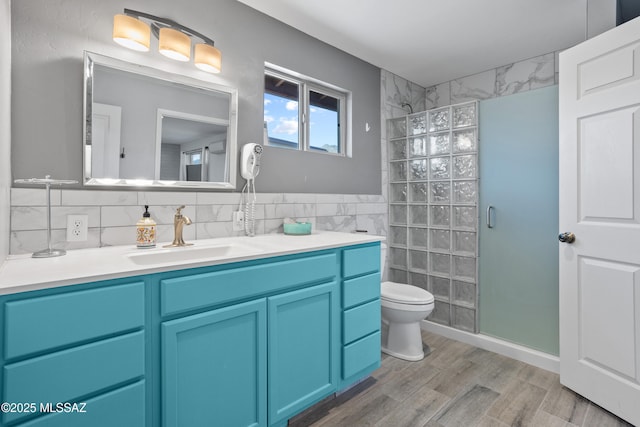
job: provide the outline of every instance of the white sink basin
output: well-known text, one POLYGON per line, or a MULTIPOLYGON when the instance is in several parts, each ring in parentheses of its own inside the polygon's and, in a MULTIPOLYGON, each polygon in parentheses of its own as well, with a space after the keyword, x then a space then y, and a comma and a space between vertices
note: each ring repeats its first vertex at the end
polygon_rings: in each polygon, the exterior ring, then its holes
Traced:
POLYGON ((264 251, 263 250, 236 243, 230 243, 211 246, 192 246, 165 248, 149 249, 134 253, 130 253, 126 255, 132 262, 138 265, 148 265, 189 261, 208 260, 217 260, 227 258, 233 258, 253 255, 264 251))

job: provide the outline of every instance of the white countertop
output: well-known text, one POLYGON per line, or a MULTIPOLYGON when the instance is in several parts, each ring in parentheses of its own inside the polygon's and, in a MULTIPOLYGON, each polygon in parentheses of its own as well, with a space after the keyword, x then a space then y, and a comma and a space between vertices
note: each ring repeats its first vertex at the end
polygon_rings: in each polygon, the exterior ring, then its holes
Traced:
POLYGON ((290 236, 282 234, 270 234, 251 237, 231 237, 191 241, 193 246, 166 249, 161 246, 171 242, 159 243, 155 249, 138 249, 133 245, 86 249, 70 250, 64 256, 48 258, 32 258, 30 254, 20 255, 10 255, 0 267, 0 295, 69 285, 166 271, 199 267, 306 252, 380 241, 385 237, 359 233, 343 233, 319 231, 307 236, 290 236), (206 247, 234 247, 238 249, 221 256, 205 256, 206 247), (158 263, 151 258, 156 255, 160 255, 158 263), (177 254, 174 259, 172 253, 177 254))

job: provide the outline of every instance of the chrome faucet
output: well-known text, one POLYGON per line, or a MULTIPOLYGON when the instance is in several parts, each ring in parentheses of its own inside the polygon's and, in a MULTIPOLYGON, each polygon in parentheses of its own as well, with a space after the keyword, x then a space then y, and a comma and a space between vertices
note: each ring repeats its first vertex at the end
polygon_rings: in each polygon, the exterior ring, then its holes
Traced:
POLYGON ((185 243, 183 236, 183 229, 185 225, 191 225, 192 223, 191 219, 180 212, 186 207, 183 205, 176 209, 176 213, 174 216, 174 238, 173 243, 164 247, 173 247, 188 246, 193 244, 191 243, 185 243))

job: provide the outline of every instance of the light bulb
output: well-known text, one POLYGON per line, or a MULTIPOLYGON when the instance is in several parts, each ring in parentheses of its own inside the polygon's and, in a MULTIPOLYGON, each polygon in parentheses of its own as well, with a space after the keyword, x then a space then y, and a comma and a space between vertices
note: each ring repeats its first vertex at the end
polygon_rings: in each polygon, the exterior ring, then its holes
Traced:
POLYGON ((122 14, 118 14, 114 16, 113 33, 113 40, 117 43, 125 47, 138 51, 148 51, 150 44, 150 27, 145 23, 133 17, 122 14))
POLYGON ((170 28, 161 28, 159 31, 159 52, 172 59, 180 61, 187 61, 190 59, 191 43, 190 37, 180 31, 170 28))
POLYGON ((216 74, 221 72, 221 51, 215 47, 208 44, 201 43, 195 45, 194 54, 194 64, 200 69, 207 72, 216 74))

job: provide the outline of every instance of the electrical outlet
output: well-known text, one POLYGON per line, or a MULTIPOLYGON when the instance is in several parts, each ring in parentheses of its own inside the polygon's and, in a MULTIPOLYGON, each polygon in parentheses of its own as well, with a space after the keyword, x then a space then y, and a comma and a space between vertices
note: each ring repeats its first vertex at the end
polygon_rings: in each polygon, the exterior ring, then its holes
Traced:
POLYGON ((88 215, 67 215, 67 241, 71 242, 76 241, 87 241, 88 237, 88 215))
POLYGON ((240 211, 236 211, 234 212, 233 213, 233 231, 240 231, 244 230, 244 212, 240 211))

